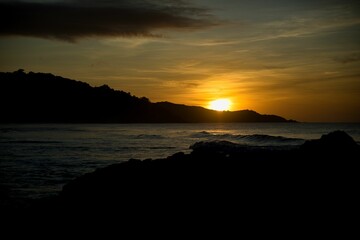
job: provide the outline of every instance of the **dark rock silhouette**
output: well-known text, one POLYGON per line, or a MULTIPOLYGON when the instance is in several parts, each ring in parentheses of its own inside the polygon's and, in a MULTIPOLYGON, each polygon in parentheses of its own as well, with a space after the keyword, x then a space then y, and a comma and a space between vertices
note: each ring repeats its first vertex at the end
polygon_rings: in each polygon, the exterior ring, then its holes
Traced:
POLYGON ((250 148, 228 142, 215 142, 194 144, 192 154, 177 153, 165 159, 149 160, 142 161, 133 159, 126 162, 99 169, 92 173, 86 174, 65 185, 61 193, 56 199, 45 204, 45 209, 58 209, 62 213, 79 213, 90 210, 94 212, 109 211, 120 211, 123 217, 140 216, 144 217, 165 215, 169 217, 197 214, 204 216, 219 211, 237 211, 239 207, 244 212, 251 212, 256 213, 270 211, 274 208, 278 211, 286 211, 291 208, 296 215, 317 205, 319 211, 326 212, 328 207, 332 207, 334 211, 334 202, 352 196, 356 181, 358 160, 360 156, 360 147, 345 133, 340 131, 324 135, 321 139, 307 142, 302 147, 287 150, 258 148, 250 148), (333 158, 334 152, 338 158, 333 158))
POLYGON ((30 72, 26 73, 21 69, 12 73, 0 73, 0 101, 4 104, 2 105, 0 122, 5 123, 44 123, 48 122, 61 123, 188 123, 221 122, 290 122, 282 117, 271 115, 262 115, 253 111, 247 110, 231 112, 219 112, 199 107, 188 106, 166 102, 152 103, 145 97, 140 98, 133 96, 129 93, 113 90, 109 86, 105 85, 98 87, 91 87, 89 84, 60 77, 50 74, 30 72))
POLYGON ((303 226, 295 225, 306 220, 306 224, 318 226, 319 221, 327 226, 338 225, 339 221, 343 222, 348 213, 352 213, 357 205, 357 181, 360 152, 359 146, 344 132, 336 132, 327 135, 316 141, 310 141, 301 147, 285 150, 265 148, 249 148, 228 142, 215 142, 194 144, 192 154, 177 153, 165 159, 131 160, 103 168, 82 176, 65 185, 59 195, 53 198, 34 201, 28 208, 7 208, 2 213, 7 225, 16 226, 25 225, 46 226, 55 227, 54 222, 59 221, 67 226, 64 231, 71 229, 79 230, 79 224, 99 228, 104 223, 106 228, 110 222, 122 229, 135 229, 174 227, 181 232, 184 227, 179 222, 196 226, 203 224, 212 228, 222 223, 235 224, 237 229, 238 220, 244 221, 247 226, 257 227, 262 226, 270 228, 280 222, 282 231, 283 227, 303 230, 303 226))
POLYGON ((310 152, 319 151, 324 151, 337 153, 347 151, 352 151, 358 148, 358 146, 351 136, 342 131, 336 131, 322 136, 321 139, 313 140, 306 141, 301 148, 305 151, 312 151, 310 152))

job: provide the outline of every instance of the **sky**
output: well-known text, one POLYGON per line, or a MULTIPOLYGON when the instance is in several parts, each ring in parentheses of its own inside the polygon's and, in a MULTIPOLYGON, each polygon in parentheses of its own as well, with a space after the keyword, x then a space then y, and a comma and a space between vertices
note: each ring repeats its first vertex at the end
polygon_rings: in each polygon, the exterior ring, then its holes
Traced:
POLYGON ((106 84, 115 89, 126 91, 139 97, 148 97, 152 102, 167 101, 183 104, 207 107, 211 101, 224 98, 231 100, 231 111, 249 109, 264 114, 275 114, 290 119, 309 122, 360 122, 360 2, 356 0, 194 0, 36 0, 11 1, 0 0, 0 71, 11 72, 20 69, 36 72, 45 72, 86 82, 93 86, 106 84))

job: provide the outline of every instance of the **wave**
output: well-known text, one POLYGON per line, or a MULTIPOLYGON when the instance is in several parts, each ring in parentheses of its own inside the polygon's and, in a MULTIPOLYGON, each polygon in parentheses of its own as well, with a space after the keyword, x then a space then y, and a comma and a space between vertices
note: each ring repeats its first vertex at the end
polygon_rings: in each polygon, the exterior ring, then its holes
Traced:
POLYGON ((59 144, 63 142, 55 141, 38 141, 26 140, 22 140, 18 141, 14 140, 15 141, 1 141, 1 143, 8 143, 25 144, 59 144))
POLYGON ((210 140, 220 140, 235 141, 233 142, 249 145, 267 146, 278 145, 300 145, 304 143, 306 139, 296 138, 292 138, 281 136, 276 136, 261 134, 244 135, 228 134, 216 134, 205 131, 200 131, 202 132, 198 132, 191 135, 192 138, 202 138, 210 140))
POLYGON ((200 131, 202 132, 198 132, 191 135, 191 137, 196 138, 202 138, 210 136, 217 136, 214 134, 209 133, 211 132, 204 131, 200 131))
POLYGON ((134 138, 139 139, 162 139, 165 137, 161 135, 147 134, 142 134, 134 136, 134 138))
POLYGON ((303 142, 305 141, 304 139, 296 138, 289 138, 281 136, 276 136, 257 134, 253 134, 255 135, 245 135, 243 136, 239 135, 235 138, 244 139, 248 141, 263 142, 263 141, 268 142, 266 141, 284 142, 299 142, 299 141, 303 142))
POLYGON ((10 127, 6 128, 0 128, 0 133, 5 133, 24 132, 41 132, 45 131, 58 132, 85 132, 88 130, 82 129, 73 128, 55 127, 22 127, 24 128, 18 127, 10 127))
POLYGON ((161 146, 157 147, 149 147, 149 149, 159 150, 166 149, 174 149, 177 147, 170 147, 161 146))

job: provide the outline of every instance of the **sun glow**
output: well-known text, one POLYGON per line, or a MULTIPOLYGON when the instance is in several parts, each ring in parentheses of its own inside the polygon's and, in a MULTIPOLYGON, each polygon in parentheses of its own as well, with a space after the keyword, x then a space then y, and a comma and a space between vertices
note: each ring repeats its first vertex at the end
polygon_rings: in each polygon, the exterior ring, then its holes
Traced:
POLYGON ((209 104, 209 108, 213 110, 222 111, 226 111, 230 110, 231 105, 231 101, 228 99, 216 99, 218 100, 211 101, 209 104))

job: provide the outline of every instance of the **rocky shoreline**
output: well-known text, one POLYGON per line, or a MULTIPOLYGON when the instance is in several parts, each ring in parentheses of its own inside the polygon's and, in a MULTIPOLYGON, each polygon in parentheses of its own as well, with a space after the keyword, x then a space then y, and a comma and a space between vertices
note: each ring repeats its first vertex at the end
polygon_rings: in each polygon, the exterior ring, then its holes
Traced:
POLYGON ((341 201, 351 201, 356 185, 360 148, 352 138, 344 132, 336 131, 321 137, 321 139, 308 141, 298 148, 283 150, 261 148, 253 149, 229 142, 203 142, 197 143, 192 146, 193 151, 189 154, 177 153, 165 159, 130 160, 126 162, 112 165, 82 176, 65 185, 59 195, 53 198, 38 200, 25 209, 18 208, 14 209, 8 208, 6 212, 13 214, 17 211, 24 215, 43 214, 75 216, 80 216, 84 213, 120 213, 119 218, 125 219, 134 218, 150 218, 155 215, 170 218, 177 216, 191 216, 195 215, 203 217, 213 213, 241 211, 245 214, 251 214, 270 211, 289 211, 299 213, 307 209, 316 207, 320 211, 324 211, 329 207, 334 209, 334 203, 341 201))

